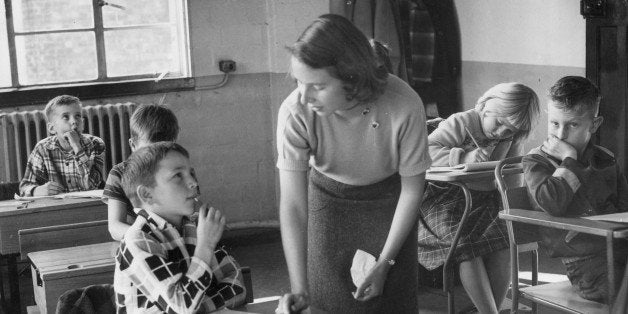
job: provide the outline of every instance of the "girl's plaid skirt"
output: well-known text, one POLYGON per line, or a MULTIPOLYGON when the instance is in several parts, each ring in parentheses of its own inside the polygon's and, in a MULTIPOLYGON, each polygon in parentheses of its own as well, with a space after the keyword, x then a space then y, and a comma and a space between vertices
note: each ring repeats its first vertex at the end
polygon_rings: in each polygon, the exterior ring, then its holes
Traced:
MULTIPOLYGON (((460 187, 451 185, 437 185, 429 182, 420 210, 418 234, 418 257, 420 264, 429 270, 435 269, 444 263, 448 252, 463 214, 465 203, 464 193, 460 187)), ((506 249, 509 245, 506 226, 504 222, 497 217, 501 206, 499 191, 477 191, 471 190, 472 200, 472 207, 460 237, 453 259, 457 263, 494 252, 506 249)))

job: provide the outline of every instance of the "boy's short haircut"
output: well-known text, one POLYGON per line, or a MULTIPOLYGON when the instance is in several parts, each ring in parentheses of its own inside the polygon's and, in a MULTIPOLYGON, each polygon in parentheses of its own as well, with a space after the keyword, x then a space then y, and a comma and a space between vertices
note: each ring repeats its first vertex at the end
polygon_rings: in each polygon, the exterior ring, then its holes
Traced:
POLYGON ((179 127, 177 118, 171 110, 164 106, 153 104, 142 104, 135 110, 130 119, 130 125, 131 137, 136 140, 140 138, 152 143, 162 141, 176 141, 179 133, 179 127))
POLYGON ((580 113, 586 112, 590 112, 594 117, 598 114, 601 97, 600 92, 597 86, 587 78, 579 76, 565 76, 557 81, 549 90, 549 96, 552 101, 559 105, 559 108, 571 110, 574 110, 580 113))
POLYGON ((130 157, 126 160, 125 170, 122 176, 122 186, 127 197, 135 208, 141 205, 136 191, 138 186, 143 185, 152 188, 155 184, 155 175, 158 170, 158 164, 171 151, 177 152, 189 159, 189 154, 187 150, 180 145, 170 141, 162 141, 143 147, 132 153, 130 157))
POLYGON ((69 95, 61 95, 55 97, 48 102, 44 110, 46 117, 49 122, 51 121, 51 117, 55 109, 59 106, 78 104, 82 107, 82 104, 79 98, 69 95))

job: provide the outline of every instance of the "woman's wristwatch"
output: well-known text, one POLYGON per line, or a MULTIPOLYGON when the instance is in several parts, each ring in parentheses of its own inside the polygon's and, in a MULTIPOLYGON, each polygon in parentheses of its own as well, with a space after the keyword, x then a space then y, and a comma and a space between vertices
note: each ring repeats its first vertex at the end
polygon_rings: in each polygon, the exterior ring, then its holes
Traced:
POLYGON ((380 255, 379 260, 383 260, 385 262, 390 266, 391 266, 395 265, 396 261, 393 259, 382 258, 380 255))

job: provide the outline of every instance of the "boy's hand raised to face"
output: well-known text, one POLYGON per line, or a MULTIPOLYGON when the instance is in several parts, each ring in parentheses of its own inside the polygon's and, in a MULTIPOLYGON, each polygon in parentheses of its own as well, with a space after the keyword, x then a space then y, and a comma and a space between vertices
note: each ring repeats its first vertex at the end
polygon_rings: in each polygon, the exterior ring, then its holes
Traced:
POLYGON ((543 143, 541 149, 546 153, 561 161, 568 157, 570 157, 575 160, 577 160, 577 151, 573 146, 566 142, 551 134, 543 143))
POLYGON ((82 149, 80 142, 80 137, 79 133, 75 130, 71 130, 62 134, 62 138, 69 143, 70 146, 73 150, 75 154, 78 154, 82 149))
POLYGON ((212 207, 208 208, 207 204, 203 204, 199 210, 197 232, 197 246, 195 254, 196 256, 209 262, 217 244, 221 238, 223 233, 226 220, 220 211, 215 209, 212 207), (204 254, 209 254, 210 259, 204 259, 208 256, 204 254), (198 256, 203 255, 205 256, 198 256))

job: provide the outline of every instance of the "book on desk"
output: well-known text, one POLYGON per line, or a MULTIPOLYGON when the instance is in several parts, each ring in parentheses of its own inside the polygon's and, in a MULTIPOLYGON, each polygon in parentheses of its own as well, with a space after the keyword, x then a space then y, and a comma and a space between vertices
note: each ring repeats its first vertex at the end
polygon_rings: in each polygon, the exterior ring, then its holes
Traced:
POLYGON ((590 216, 584 216, 581 218, 592 220, 598 220, 612 222, 624 223, 628 224, 628 212, 619 212, 621 213, 616 213, 600 215, 590 216))
POLYGON ((104 190, 100 189, 101 190, 92 190, 71 192, 58 194, 54 195, 36 196, 21 196, 17 194, 14 195, 14 199, 18 201, 31 201, 39 199, 51 198, 60 199, 85 198, 97 199, 101 199, 103 195, 104 190))
MULTIPOLYGON (((490 161, 470 163, 466 163, 453 166, 434 166, 429 168, 428 171, 433 173, 442 172, 453 172, 451 171, 468 172, 481 171, 494 170, 495 168, 500 162, 499 160, 495 161, 490 161)), ((514 166, 508 166, 508 168, 514 168, 514 166)))

